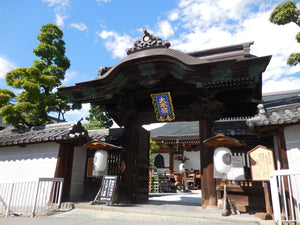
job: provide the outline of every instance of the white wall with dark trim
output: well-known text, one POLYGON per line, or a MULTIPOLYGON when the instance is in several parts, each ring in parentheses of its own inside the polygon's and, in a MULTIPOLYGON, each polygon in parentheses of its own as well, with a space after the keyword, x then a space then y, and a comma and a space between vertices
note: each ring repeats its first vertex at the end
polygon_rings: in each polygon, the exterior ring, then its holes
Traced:
POLYGON ((286 126, 284 130, 285 138, 286 142, 287 154, 288 159, 289 169, 296 169, 300 170, 300 162, 299 164, 300 156, 300 125, 296 125, 292 126, 286 126))
POLYGON ((43 177, 53 178, 55 173, 59 148, 59 144, 52 142, 47 143, 35 144, 29 144, 24 147, 17 146, 13 146, 0 148, 0 180, 26 179, 33 179, 43 177))

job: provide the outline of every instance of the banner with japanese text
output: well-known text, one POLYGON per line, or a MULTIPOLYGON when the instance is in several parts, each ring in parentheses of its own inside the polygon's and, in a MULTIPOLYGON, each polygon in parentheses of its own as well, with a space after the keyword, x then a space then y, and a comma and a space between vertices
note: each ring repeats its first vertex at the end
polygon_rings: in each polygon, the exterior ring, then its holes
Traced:
POLYGON ((159 121, 171 121, 175 119, 174 111, 172 102, 170 92, 165 92, 163 93, 151 94, 153 106, 154 106, 154 111, 156 114, 156 119, 159 121))

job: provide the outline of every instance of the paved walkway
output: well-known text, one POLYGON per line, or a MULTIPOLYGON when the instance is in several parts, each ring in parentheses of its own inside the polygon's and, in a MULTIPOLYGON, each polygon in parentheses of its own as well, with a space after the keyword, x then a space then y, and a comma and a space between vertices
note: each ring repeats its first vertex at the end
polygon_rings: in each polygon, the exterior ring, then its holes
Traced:
POLYGON ((152 215, 165 216, 192 218, 197 218, 217 220, 237 222, 243 223, 250 222, 263 225, 272 225, 277 224, 271 220, 262 220, 252 215, 245 213, 234 215, 226 216, 222 216, 223 209, 215 207, 208 207, 204 210, 201 206, 201 191, 191 191, 193 192, 181 193, 163 193, 151 194, 148 203, 144 204, 139 204, 131 205, 121 204, 119 205, 115 204, 110 206, 103 204, 92 205, 86 202, 76 203, 74 205, 75 209, 81 209, 100 210, 104 211, 117 212, 152 215))

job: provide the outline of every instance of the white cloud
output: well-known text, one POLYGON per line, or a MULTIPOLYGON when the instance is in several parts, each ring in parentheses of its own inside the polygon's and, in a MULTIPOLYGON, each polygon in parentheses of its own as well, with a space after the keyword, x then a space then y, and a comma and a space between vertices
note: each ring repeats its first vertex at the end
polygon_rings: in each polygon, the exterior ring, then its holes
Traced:
POLYGON ((227 31, 217 27, 211 27, 210 29, 204 30, 196 30, 186 33, 182 33, 180 37, 178 39, 172 40, 170 41, 173 47, 183 52, 188 52, 207 49, 212 48, 233 44, 233 34, 229 31, 227 31))
POLYGON ((68 70, 65 75, 65 78, 62 83, 62 86, 66 86, 70 84, 71 82, 73 83, 75 78, 78 77, 79 74, 75 71, 70 71, 68 70))
POLYGON ((68 18, 67 16, 64 16, 60 14, 56 14, 55 17, 56 15, 56 23, 59 27, 63 27, 64 25, 64 20, 68 18))
POLYGON ((82 108, 79 110, 71 110, 65 113, 65 117, 66 121, 73 121, 80 120, 81 118, 85 119, 81 122, 84 123, 86 122, 85 118, 88 117, 90 108, 90 103, 85 103, 87 104, 82 104, 82 108))
POLYGON ((300 78, 294 77, 284 77, 284 78, 273 80, 269 80, 264 83, 263 88, 263 93, 277 92, 282 91, 292 90, 299 89, 300 87, 300 78))
POLYGON ((4 79, 7 72, 9 72, 11 70, 16 69, 16 67, 15 63, 9 60, 6 56, 0 55, 0 79, 4 79))
POLYGON ((100 37, 105 40, 105 46, 108 51, 112 52, 112 57, 115 58, 119 57, 121 58, 125 56, 126 54, 126 49, 131 47, 133 42, 134 42, 132 38, 128 35, 127 34, 121 35, 115 32, 111 31, 103 30, 98 34, 99 36, 100 37))
POLYGON ((105 2, 106 3, 112 1, 110 0, 95 0, 98 2, 105 2))
POLYGON ((212 0, 208 1, 202 0, 181 0, 178 5, 179 7, 181 20, 185 23, 183 27, 190 28, 197 27, 208 28, 214 24, 225 24, 229 20, 237 22, 241 20, 244 16, 249 14, 250 9, 247 5, 252 4, 259 1, 247 0, 234 0, 230 1, 224 0, 212 0))
MULTIPOLYGON (((291 81, 298 85, 298 79, 297 77, 300 73, 300 66, 293 67, 289 67, 286 63, 288 56, 293 52, 298 51, 299 45, 294 38, 299 30, 295 24, 290 24, 282 26, 278 26, 269 22, 269 16, 271 12, 280 1, 266 0, 263 3, 258 0, 234 0, 230 1, 224 0, 180 0, 177 7, 166 14, 167 19, 162 19, 157 22, 156 27, 158 28, 156 33, 162 38, 173 38, 170 41, 173 48, 183 52, 188 52, 202 50, 246 42, 254 41, 254 45, 251 46, 251 53, 258 56, 272 55, 271 61, 263 75, 263 91, 267 92, 279 90, 297 88, 296 85, 290 85, 291 81)), ((106 41, 105 45, 108 50, 112 52, 114 58, 125 56, 125 49, 131 46, 136 40, 125 34, 121 35, 111 31, 104 30, 100 33, 100 37, 106 41)))
POLYGON ((177 20, 178 18, 179 20, 179 15, 177 10, 175 10, 171 12, 168 16, 168 20, 173 21, 177 20))
POLYGON ((61 27, 65 26, 64 25, 64 20, 68 18, 67 12, 69 7, 70 7, 70 1, 68 0, 41 0, 44 2, 49 3, 48 6, 50 7, 54 7, 56 22, 57 25, 61 27))
POLYGON ((291 80, 290 75, 295 73, 300 72, 300 66, 292 67, 287 66, 287 60, 290 54, 299 48, 299 44, 296 42, 295 37, 298 31, 295 24, 290 24, 283 26, 278 26, 271 23, 267 20, 271 12, 272 11, 266 11, 268 12, 258 13, 253 17, 245 20, 243 24, 236 34, 236 38, 238 42, 242 42, 247 40, 251 40, 255 41, 255 42, 251 49, 253 54, 258 55, 256 56, 272 55, 272 59, 263 75, 263 84, 268 86, 263 88, 263 92, 273 86, 274 90, 272 91, 277 91, 278 87, 275 85, 269 85, 276 83, 281 82, 280 89, 286 90, 293 87, 293 85, 289 85, 285 87, 285 85, 289 84, 291 80), (286 82, 283 80, 286 79, 286 82))
MULTIPOLYGON (((277 3, 270 1, 263 4, 259 1, 246 0, 232 0, 234 1, 218 0, 205 1, 199 0, 181 0, 179 3, 179 8, 174 10, 179 16, 181 23, 177 23, 183 30, 179 38, 170 41, 173 47, 178 50, 185 52, 194 51, 247 42, 254 41, 254 45, 251 46, 251 53, 258 56, 272 55, 272 59, 266 70, 263 74, 263 91, 272 91, 271 88, 284 90, 296 88, 296 85, 290 85, 292 81, 296 84, 298 80, 297 76, 290 76, 296 73, 300 73, 300 66, 290 68, 286 63, 288 57, 293 51, 298 51, 299 45, 294 38, 299 30, 294 23, 282 26, 275 25, 269 22, 269 16, 277 3), (258 8, 255 13, 252 8, 258 8)), ((168 21, 173 21, 169 14, 168 21)))
POLYGON ((43 0, 41 1, 46 2, 50 4, 48 6, 50 7, 60 5, 64 7, 68 6, 69 4, 69 0, 43 0))
POLYGON ((167 21, 161 21, 158 23, 159 29, 158 34, 161 38, 166 39, 174 35, 174 31, 171 24, 167 21))
POLYGON ((70 24, 70 26, 77 29, 81 31, 86 31, 88 29, 86 23, 85 25, 82 21, 81 23, 74 23, 70 24))

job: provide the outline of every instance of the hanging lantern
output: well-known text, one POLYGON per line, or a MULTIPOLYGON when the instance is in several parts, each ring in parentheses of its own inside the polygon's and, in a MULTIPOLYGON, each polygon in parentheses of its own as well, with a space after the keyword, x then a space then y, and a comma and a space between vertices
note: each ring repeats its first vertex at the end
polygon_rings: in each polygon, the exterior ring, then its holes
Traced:
POLYGON ((217 147, 214 152, 214 164, 216 171, 223 174, 227 174, 230 170, 232 166, 232 154, 230 149, 226 147, 217 147))
POLYGON ((185 167, 184 162, 183 162, 179 164, 179 173, 184 173, 185 171, 185 167))
POLYGON ((100 172, 105 171, 105 170, 107 166, 107 160, 108 156, 107 151, 103 150, 100 150, 96 151, 96 152, 94 156, 94 167, 95 171, 100 172))

